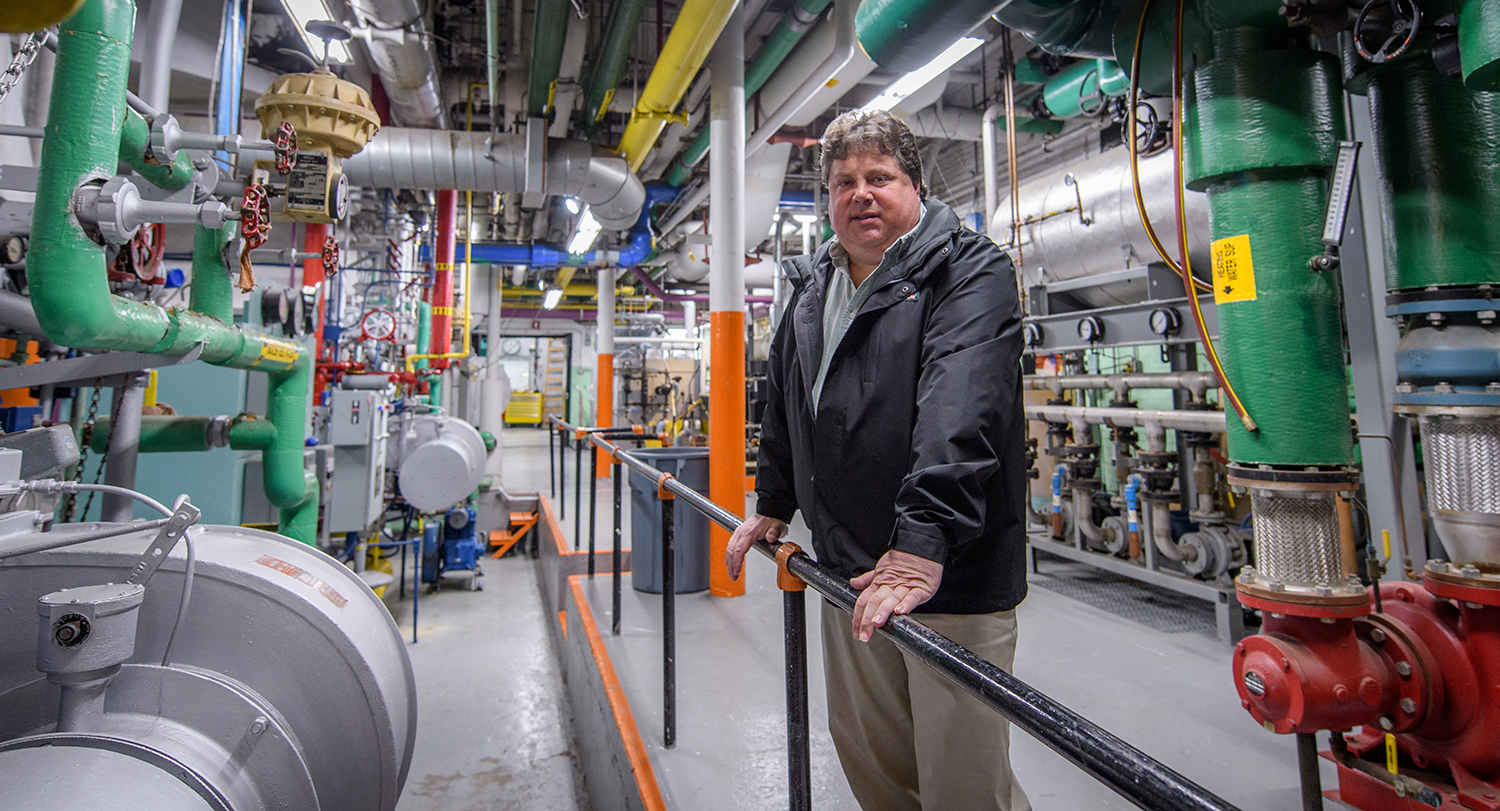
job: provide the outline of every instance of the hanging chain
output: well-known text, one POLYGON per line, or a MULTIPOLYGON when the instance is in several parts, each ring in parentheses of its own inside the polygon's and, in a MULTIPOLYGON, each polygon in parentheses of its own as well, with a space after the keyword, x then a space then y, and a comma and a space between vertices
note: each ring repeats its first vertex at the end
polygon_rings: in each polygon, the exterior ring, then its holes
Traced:
MULTIPOLYGON (((91 433, 97 415, 101 388, 97 385, 93 387, 86 418, 82 428, 82 435, 79 445, 80 458, 76 466, 72 481, 82 481, 87 464, 90 446, 91 433)), ((73 521, 77 498, 76 492, 64 495, 66 502, 63 514, 63 523, 69 523, 73 521)))
MULTIPOLYGON (((129 385, 128 374, 127 379, 119 385, 114 393, 121 396, 112 396, 112 403, 110 428, 112 433, 118 424, 120 406, 124 402, 123 389, 129 385)), ((109 460, 108 445, 93 480, 93 484, 99 484, 109 460)), ((97 413, 99 394, 99 387, 95 387, 91 401, 89 418, 91 426, 97 413)), ((90 490, 79 518, 86 518, 97 491, 90 490)))
POLYGON ((10 91, 19 81, 26 69, 30 66, 53 29, 49 28, 28 35, 22 42, 10 64, 0 76, 0 104, 2 104, 10 91))

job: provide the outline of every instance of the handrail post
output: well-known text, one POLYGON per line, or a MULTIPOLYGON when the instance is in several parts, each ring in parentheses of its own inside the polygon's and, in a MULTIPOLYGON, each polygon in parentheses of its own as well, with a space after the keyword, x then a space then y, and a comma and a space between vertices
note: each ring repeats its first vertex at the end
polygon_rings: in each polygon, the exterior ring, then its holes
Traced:
POLYGON ((581 547, 581 532, 582 522, 581 497, 583 488, 582 471, 582 460, 585 434, 583 430, 575 427, 575 481, 574 514, 575 534, 573 552, 579 552, 581 547))
POLYGON ((555 422, 549 417, 548 421, 549 423, 548 433, 549 439, 549 488, 551 497, 556 498, 557 494, 556 485, 557 471, 555 447, 556 443, 556 433, 558 429, 555 422))
POLYGON ((673 477, 667 473, 662 473, 658 481, 657 495, 661 506, 662 616, 663 641, 664 741, 666 749, 675 748, 676 739, 675 605, 675 496, 664 488, 664 483, 673 477))
POLYGON ((590 447, 590 469, 588 551, 587 574, 589 579, 593 580, 595 576, 595 563, 597 508, 598 453, 590 447))
POLYGON ((616 468, 613 472, 613 544, 612 613, 611 618, 612 634, 616 636, 620 635, 622 591, 621 587, 622 565, 622 478, 627 474, 625 468, 620 464, 617 453, 611 452, 611 462, 616 468))
POLYGON ((805 595, 806 583, 788 570, 786 560, 802 552, 796 544, 787 542, 777 548, 777 584, 783 593, 788 754, 789 811, 811 811, 807 641, 805 595))
POLYGON ((558 426, 559 434, 558 460, 559 520, 566 520, 566 461, 565 457, 567 445, 567 438, 566 429, 561 422, 558 426))

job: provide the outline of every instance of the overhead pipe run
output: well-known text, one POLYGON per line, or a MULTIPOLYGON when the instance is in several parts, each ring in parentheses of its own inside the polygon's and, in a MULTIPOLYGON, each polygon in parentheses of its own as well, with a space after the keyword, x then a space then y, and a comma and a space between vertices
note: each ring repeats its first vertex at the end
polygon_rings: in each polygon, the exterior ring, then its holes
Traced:
POLYGON ((406 33, 402 38, 372 36, 365 41, 371 61, 389 98, 393 122, 401 126, 447 129, 449 121, 441 99, 438 68, 427 27, 426 10, 415 0, 369 0, 367 12, 358 4, 351 5, 364 28, 372 28, 372 22, 384 25, 398 20, 406 33))
POLYGON ((668 121, 677 116, 676 109, 732 14, 740 5, 739 0, 685 0, 651 74, 637 101, 630 122, 621 138, 618 152, 626 158, 631 171, 639 169, 668 121))
POLYGON ((752 160, 778 131, 809 102, 812 97, 831 80, 851 61, 858 47, 856 32, 856 12, 859 0, 841 0, 835 4, 834 14, 835 26, 835 42, 833 50, 787 99, 764 118, 760 126, 746 139, 745 160, 752 160))
POLYGON ((580 125, 587 130, 593 130, 600 125, 621 82, 647 0, 616 0, 612 8, 601 49, 593 62, 587 83, 587 96, 580 125))
MULTIPOLYGON (((394 128, 383 128, 360 153, 344 161, 344 172, 352 185, 373 188, 449 189, 478 192, 524 192, 526 175, 526 140, 524 135, 394 128)), ((645 201, 644 186, 621 157, 583 141, 553 139, 548 144, 545 193, 576 198, 589 205, 600 225, 609 230, 626 230, 637 221, 645 201)))
POLYGON ((568 18, 571 8, 570 0, 537 0, 534 12, 531 43, 531 57, 528 75, 528 90, 527 109, 529 117, 544 118, 551 114, 568 26, 568 18))
POLYGON ((1171 389, 1188 391, 1194 400, 1203 401, 1207 389, 1215 389, 1219 386, 1216 376, 1210 372, 1173 372, 1167 373, 1112 374, 1108 375, 1025 375, 1024 387, 1033 390, 1048 390, 1059 396, 1065 390, 1089 389, 1094 390, 1112 390, 1118 400, 1125 400, 1133 389, 1171 389))

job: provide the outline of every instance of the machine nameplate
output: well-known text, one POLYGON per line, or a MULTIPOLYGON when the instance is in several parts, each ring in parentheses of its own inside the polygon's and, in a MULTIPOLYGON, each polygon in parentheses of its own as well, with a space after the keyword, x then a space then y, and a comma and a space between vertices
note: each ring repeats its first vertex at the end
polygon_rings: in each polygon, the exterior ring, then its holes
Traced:
POLYGON ((261 556, 256 563, 284 574, 308 586, 326 598, 337 608, 342 609, 349 601, 330 585, 303 569, 295 565, 271 556, 261 556))

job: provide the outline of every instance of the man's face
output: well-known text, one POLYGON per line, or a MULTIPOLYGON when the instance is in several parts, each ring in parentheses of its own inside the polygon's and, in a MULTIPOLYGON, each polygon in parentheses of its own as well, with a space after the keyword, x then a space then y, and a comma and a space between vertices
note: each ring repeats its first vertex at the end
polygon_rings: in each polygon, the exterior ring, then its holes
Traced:
POLYGON ((894 157, 868 152, 853 152, 845 158, 832 161, 829 178, 832 227, 841 244, 854 260, 866 264, 877 264, 886 249, 918 223, 921 217, 921 199, 916 183, 906 173, 894 157))

